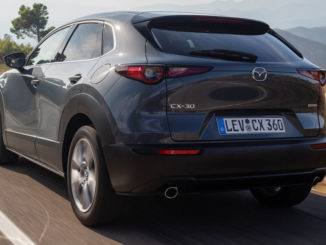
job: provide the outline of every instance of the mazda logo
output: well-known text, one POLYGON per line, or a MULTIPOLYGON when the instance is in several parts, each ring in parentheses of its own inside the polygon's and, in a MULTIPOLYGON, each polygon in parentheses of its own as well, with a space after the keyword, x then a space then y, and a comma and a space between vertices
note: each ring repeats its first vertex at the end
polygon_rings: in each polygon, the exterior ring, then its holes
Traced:
POLYGON ((265 81, 267 78, 268 74, 265 68, 261 67, 256 67, 252 72, 252 76, 254 80, 259 81, 265 81))

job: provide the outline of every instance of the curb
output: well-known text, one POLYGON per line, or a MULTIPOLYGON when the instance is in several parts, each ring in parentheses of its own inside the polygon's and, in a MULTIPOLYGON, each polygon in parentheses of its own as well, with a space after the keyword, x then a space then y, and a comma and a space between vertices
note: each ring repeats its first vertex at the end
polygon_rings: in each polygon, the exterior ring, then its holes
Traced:
POLYGON ((311 191, 311 193, 325 197, 326 197, 326 193, 319 190, 315 188, 314 187, 311 191))

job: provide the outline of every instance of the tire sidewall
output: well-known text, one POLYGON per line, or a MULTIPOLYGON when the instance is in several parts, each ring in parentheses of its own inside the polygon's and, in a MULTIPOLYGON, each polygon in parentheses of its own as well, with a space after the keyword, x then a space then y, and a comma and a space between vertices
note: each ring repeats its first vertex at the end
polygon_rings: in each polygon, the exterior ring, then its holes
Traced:
POLYGON ((67 173, 67 182, 69 199, 71 200, 71 204, 74 212, 79 219, 82 223, 88 225, 92 225, 98 223, 99 217, 103 208, 102 206, 104 202, 103 202, 106 195, 109 190, 105 190, 105 187, 109 185, 108 175, 106 174, 106 170, 104 167, 104 163, 98 139, 96 132, 94 128, 88 126, 84 126, 78 130, 72 140, 70 147, 68 156, 67 173), (97 168, 96 175, 96 188, 93 202, 89 210, 85 212, 80 211, 75 202, 73 197, 71 185, 71 161, 74 149, 78 141, 83 138, 86 138, 90 144, 93 153, 95 168, 97 168))

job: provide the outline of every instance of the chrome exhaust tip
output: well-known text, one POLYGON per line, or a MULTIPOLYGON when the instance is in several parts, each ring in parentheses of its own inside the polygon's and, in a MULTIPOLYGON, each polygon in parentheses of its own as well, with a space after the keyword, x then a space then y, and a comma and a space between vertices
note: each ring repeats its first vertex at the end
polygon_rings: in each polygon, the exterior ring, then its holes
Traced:
POLYGON ((164 194, 165 198, 169 199, 172 200, 170 199, 175 199, 179 194, 179 192, 178 187, 169 187, 165 189, 164 194))

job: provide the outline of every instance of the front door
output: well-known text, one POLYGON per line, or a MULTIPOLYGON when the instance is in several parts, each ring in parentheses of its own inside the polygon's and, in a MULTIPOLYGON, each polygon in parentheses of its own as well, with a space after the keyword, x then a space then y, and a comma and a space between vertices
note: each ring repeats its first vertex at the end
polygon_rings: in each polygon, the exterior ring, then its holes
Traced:
POLYGON ((5 77, 2 92, 3 92, 4 112, 4 130, 7 141, 7 147, 25 155, 27 155, 34 158, 36 156, 35 143, 35 136, 38 124, 37 117, 38 119, 37 100, 37 90, 33 85, 36 73, 41 74, 43 71, 44 67, 31 67, 23 73, 16 70, 13 70, 5 75, 5 77))
POLYGON ((57 53, 69 31, 69 26, 56 32, 50 36, 39 45, 36 48, 29 57, 26 65, 22 71, 13 70, 6 75, 5 83, 3 88, 3 92, 5 113, 4 122, 5 134, 7 141, 7 147, 34 159, 38 159, 36 148, 36 141, 39 125, 40 112, 39 103, 39 94, 38 90, 41 82, 47 79, 45 73, 55 59, 57 53))

